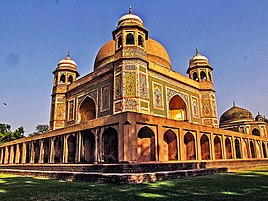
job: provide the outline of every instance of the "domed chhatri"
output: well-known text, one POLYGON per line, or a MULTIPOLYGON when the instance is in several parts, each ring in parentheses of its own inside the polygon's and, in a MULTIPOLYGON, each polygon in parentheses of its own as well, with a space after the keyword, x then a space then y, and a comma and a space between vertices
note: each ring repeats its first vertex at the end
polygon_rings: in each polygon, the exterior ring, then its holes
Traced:
POLYGON ((59 61, 57 67, 59 69, 63 69, 67 67, 67 68, 72 67, 70 68, 74 68, 74 70, 76 70, 77 65, 75 61, 71 59, 70 52, 70 50, 68 50, 68 52, 67 57, 59 61))
POLYGON ((238 107, 234 105, 234 106, 225 112, 224 112, 220 118, 220 125, 224 125, 224 124, 237 122, 246 121, 254 121, 254 117, 251 112, 243 108, 238 107))

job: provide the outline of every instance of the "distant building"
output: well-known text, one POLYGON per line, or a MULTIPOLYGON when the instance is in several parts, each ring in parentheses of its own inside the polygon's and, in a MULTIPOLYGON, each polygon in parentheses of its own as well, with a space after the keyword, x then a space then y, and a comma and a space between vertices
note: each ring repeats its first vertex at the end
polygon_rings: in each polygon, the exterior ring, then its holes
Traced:
POLYGON ((190 59, 187 71, 188 77, 173 71, 167 51, 160 43, 149 37, 149 33, 140 17, 129 12, 119 19, 117 27, 112 33, 112 39, 100 48, 94 63, 94 71, 80 78, 75 61, 71 60, 70 51, 67 57, 59 62, 54 74, 50 122, 50 132, 36 136, 22 139, 0 145, 0 162, 4 164, 37 163, 113 163, 122 162, 133 163, 179 161, 195 160, 200 161, 212 161, 237 160, 253 158, 267 158, 268 143, 267 128, 267 122, 258 115, 255 122, 250 111, 234 106, 222 115, 219 128, 216 99, 213 81, 213 69, 207 58, 198 52, 190 59))

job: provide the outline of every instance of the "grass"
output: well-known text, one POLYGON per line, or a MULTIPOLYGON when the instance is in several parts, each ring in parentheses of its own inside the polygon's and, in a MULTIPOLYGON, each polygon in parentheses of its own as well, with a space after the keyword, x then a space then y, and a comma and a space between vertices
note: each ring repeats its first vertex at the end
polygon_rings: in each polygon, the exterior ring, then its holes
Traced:
POLYGON ((144 200, 148 201, 153 200, 181 200, 185 201, 190 200, 204 200, 208 201, 213 200, 268 200, 268 167, 260 169, 254 169, 246 171, 216 175, 197 177, 167 181, 162 181, 154 183, 125 185, 105 184, 101 184, 82 182, 72 182, 60 181, 38 178, 23 177, 14 175, 0 174, 0 200, 6 201, 25 200, 70 200, 74 201, 77 200, 81 201, 86 200, 119 200, 134 201, 144 200))

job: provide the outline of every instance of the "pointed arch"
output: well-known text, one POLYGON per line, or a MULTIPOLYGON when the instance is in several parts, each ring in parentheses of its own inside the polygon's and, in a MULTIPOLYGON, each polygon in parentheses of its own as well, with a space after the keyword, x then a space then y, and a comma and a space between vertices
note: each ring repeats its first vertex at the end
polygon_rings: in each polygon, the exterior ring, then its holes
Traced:
POLYGON ((166 143, 168 147, 167 153, 168 157, 169 162, 170 161, 174 160, 178 160, 178 152, 177 139, 176 134, 171 130, 169 130, 164 133, 164 140, 166 143))
POLYGON ((73 76, 71 75, 69 75, 68 80, 68 84, 74 83, 73 82, 73 76))
POLYGON ((171 119, 180 120, 186 120, 187 118, 186 110, 186 105, 182 98, 178 95, 176 95, 172 97, 169 102, 169 114, 171 119))
POLYGON ((66 76, 63 74, 61 74, 60 79, 60 83, 62 84, 66 82, 66 76))
POLYGON ((233 158, 232 155, 232 147, 231 142, 229 138, 226 138, 225 141, 225 145, 226 159, 232 159, 233 158))
POLYGON ((206 134, 203 134, 200 140, 201 148, 201 156, 202 160, 209 160, 210 158, 210 146, 209 139, 206 134))
POLYGON ((115 128, 110 127, 104 130, 102 138, 103 138, 104 155, 104 159, 105 163, 117 163, 118 161, 118 134, 115 128))
POLYGON ((207 80, 207 76, 205 72, 206 71, 202 71, 201 70, 200 75, 201 80, 207 80))
POLYGON ((83 103, 81 103, 79 108, 80 120, 81 122, 85 122, 96 118, 96 105, 94 100, 88 96, 81 102, 83 103))
POLYGON ((185 154, 186 152, 186 160, 196 160, 196 154, 195 143, 195 139, 193 135, 189 132, 187 132, 184 136, 185 154))
POLYGON ((140 162, 154 161, 156 160, 155 145, 155 135, 154 133, 149 127, 145 126, 146 127, 142 127, 138 132, 137 146, 138 148, 137 153, 138 151, 137 161, 140 162))
POLYGON ((75 161, 76 145, 76 139, 75 135, 73 135, 71 134, 67 139, 68 156, 68 163, 74 163, 75 161))
POLYGON ((86 131, 82 131, 82 141, 81 158, 81 162, 92 163, 94 162, 95 144, 95 138, 93 133, 89 130, 84 130, 86 131))
POLYGON ((134 35, 132 33, 128 33, 126 37, 126 44, 134 44, 134 35))
POLYGON ((241 159, 241 150, 240 143, 238 139, 235 139, 235 145, 236 159, 241 159))
POLYGON ((215 136, 214 141, 214 145, 215 159, 222 159, 222 152, 221 141, 219 137, 217 136, 215 136))
POLYGON ((254 128, 252 131, 252 135, 259 136, 260 136, 260 131, 258 129, 254 128))
POLYGON ((198 74, 199 73, 195 72, 193 74, 193 79, 198 82, 199 80, 198 74))
POLYGON ((253 141, 250 141, 250 146, 251 156, 252 158, 256 158, 255 147, 253 141))

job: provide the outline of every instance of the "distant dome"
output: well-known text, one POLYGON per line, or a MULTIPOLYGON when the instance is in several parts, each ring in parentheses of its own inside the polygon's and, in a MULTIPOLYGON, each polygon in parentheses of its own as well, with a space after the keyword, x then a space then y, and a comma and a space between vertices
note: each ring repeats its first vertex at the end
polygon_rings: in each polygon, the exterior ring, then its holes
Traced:
MULTIPOLYGON (((148 60, 155 63, 165 67, 171 69, 171 66, 170 59, 166 50, 163 45, 156 41, 156 40, 149 38, 146 42, 146 49, 148 60)), ((101 47, 95 59, 94 66, 95 70, 109 63, 114 61, 115 47, 115 40, 111 40, 101 47)))
POLYGON ((264 121, 264 117, 259 113, 258 114, 255 118, 255 121, 264 121))
POLYGON ((225 112, 223 114, 220 118, 220 125, 226 124, 234 122, 245 121, 254 121, 254 117, 251 112, 243 108, 237 107, 238 106, 234 106, 225 112))

